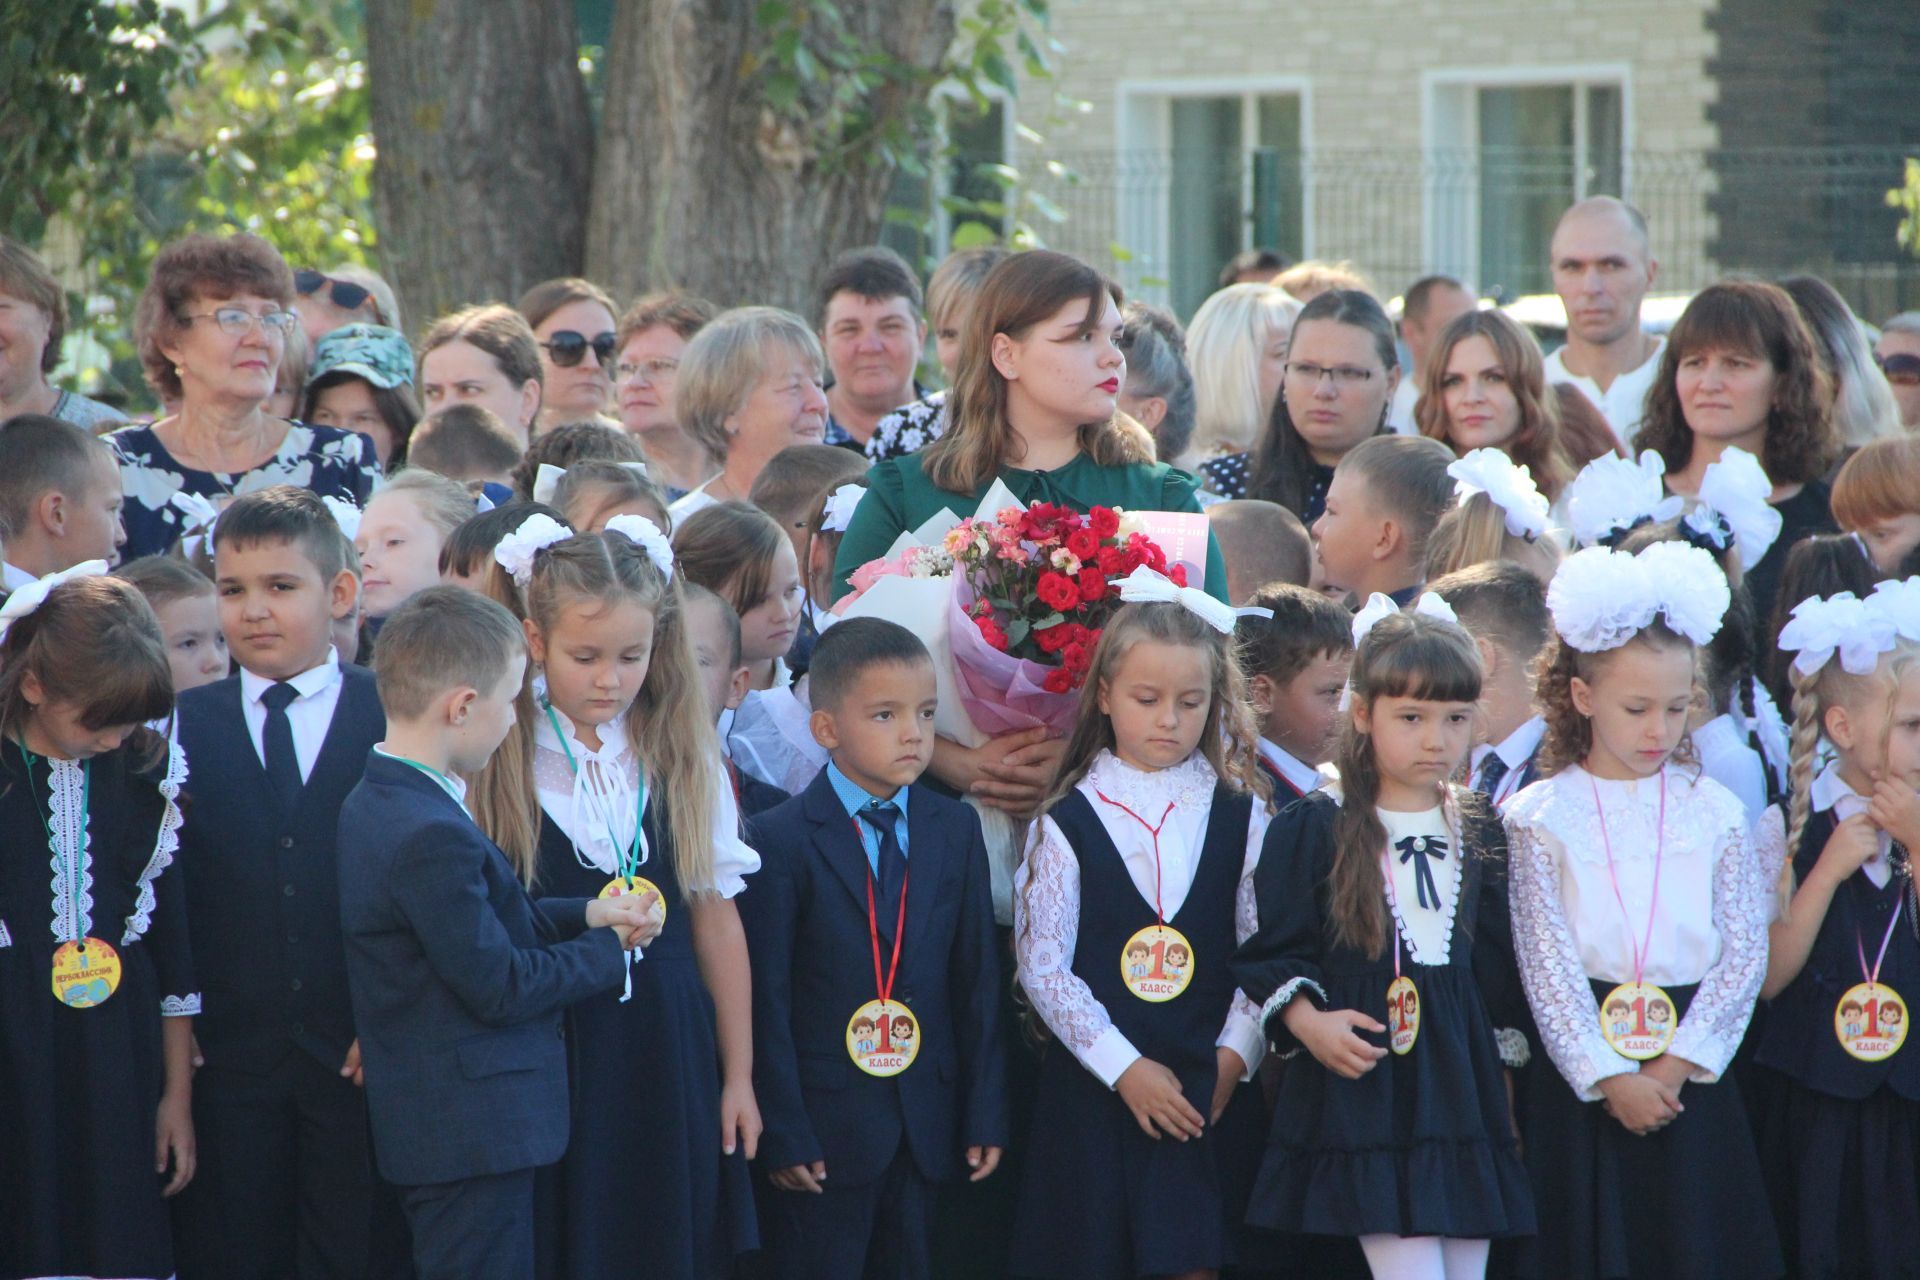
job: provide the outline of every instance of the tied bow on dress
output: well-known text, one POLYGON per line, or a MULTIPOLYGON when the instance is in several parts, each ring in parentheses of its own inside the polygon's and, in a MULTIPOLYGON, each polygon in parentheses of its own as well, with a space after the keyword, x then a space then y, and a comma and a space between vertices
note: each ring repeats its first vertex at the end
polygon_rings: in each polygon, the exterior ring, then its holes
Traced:
POLYGON ((1400 863, 1405 864, 1411 861, 1415 869, 1418 904, 1424 909, 1439 910, 1442 904, 1432 866, 1433 861, 1444 860, 1448 847, 1446 839, 1436 836, 1409 836, 1397 841, 1395 846, 1400 852, 1400 863))

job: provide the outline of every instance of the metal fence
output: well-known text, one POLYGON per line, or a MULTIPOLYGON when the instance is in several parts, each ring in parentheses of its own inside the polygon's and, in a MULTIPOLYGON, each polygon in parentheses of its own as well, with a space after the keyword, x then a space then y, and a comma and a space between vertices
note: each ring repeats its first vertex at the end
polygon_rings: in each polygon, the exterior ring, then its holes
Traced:
POLYGON ((1389 297, 1420 276, 1440 270, 1469 281, 1487 295, 1506 298, 1550 291, 1546 251, 1554 221, 1571 199, 1599 193, 1621 194, 1646 214, 1659 269, 1656 291, 1685 294, 1734 272, 1770 277, 1805 271, 1826 277, 1869 322, 1920 305, 1920 262, 1896 245, 1897 214, 1885 194, 1901 182, 1905 152, 1898 148, 1849 147, 1823 150, 1781 148, 1684 152, 1632 152, 1583 166, 1568 148, 1403 149, 1331 148, 1202 153, 1131 150, 1051 155, 1049 165, 1023 166, 1023 181, 1063 215, 1057 223, 1033 217, 1047 243, 1109 265, 1134 289, 1189 315, 1231 252, 1258 244, 1292 255, 1351 261, 1389 297))

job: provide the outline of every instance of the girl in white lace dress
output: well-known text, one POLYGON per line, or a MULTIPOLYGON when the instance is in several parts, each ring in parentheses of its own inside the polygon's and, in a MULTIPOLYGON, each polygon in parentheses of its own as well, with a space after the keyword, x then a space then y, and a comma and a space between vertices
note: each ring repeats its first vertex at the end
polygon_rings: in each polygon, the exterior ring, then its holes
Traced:
POLYGON ((1246 1189, 1221 1173, 1220 1123, 1259 1126, 1233 1110, 1263 1053, 1255 1009, 1237 989, 1227 961, 1254 927, 1252 876, 1269 816, 1267 781, 1258 769, 1244 683, 1229 647, 1233 610, 1160 579, 1160 603, 1131 603, 1112 619, 1097 648, 1058 780, 1015 881, 1015 941, 1020 983, 1048 1033, 1013 1244, 1013 1273, 1063 1280, 1140 1276, 1207 1277, 1229 1261, 1246 1189))
POLYGON ((1765 968, 1771 884, 1784 856, 1779 823, 1761 823, 1752 836, 1739 800, 1684 759, 1685 731, 1699 673, 1699 651, 1719 630, 1730 598, 1725 575, 1710 555, 1696 547, 1662 541, 1634 555, 1594 546, 1565 561, 1548 590, 1556 634, 1544 655, 1537 690, 1548 726, 1541 762, 1550 775, 1517 795, 1504 812, 1511 851, 1513 935, 1520 972, 1539 1033, 1561 1079, 1543 1078, 1530 1091, 1526 1149, 1540 1215, 1539 1235, 1521 1262, 1522 1274, 1561 1278, 1775 1276, 1782 1267, 1751 1133, 1730 1066, 1752 1013, 1765 968))
POLYGON ((167 875, 178 847, 185 761, 141 723, 170 716, 173 696, 164 643, 155 616, 131 586, 105 576, 106 563, 94 561, 18 589, 0 613, 0 998, 0 1276, 171 1277, 174 1271, 167 1201, 194 1176, 195 1150, 191 1115, 190 1025, 202 1002, 192 971, 178 871, 167 875))

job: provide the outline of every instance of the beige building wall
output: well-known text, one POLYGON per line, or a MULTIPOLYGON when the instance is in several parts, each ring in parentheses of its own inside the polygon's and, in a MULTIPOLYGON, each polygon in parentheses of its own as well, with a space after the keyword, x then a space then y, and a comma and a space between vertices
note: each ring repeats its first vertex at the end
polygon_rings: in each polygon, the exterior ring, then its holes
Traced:
POLYGON ((1298 92, 1309 178, 1304 249, 1317 258, 1353 258, 1389 297, 1424 270, 1470 271, 1474 235, 1460 196, 1435 196, 1435 185, 1470 185, 1471 179, 1435 177, 1463 164, 1473 145, 1474 87, 1594 77, 1620 83, 1627 194, 1647 206, 1658 257, 1700 260, 1712 236, 1705 157, 1718 135, 1707 114, 1715 89, 1707 70, 1716 43, 1705 22, 1712 0, 1210 0, 1068 0, 1054 8, 1053 33, 1065 47, 1056 83, 1024 85, 1016 114, 1045 137, 1043 155, 1016 154, 1015 163, 1069 212, 1065 223, 1041 229, 1048 244, 1085 255, 1164 299, 1165 253, 1182 228, 1156 225, 1150 206, 1167 202, 1145 190, 1167 174, 1164 95, 1171 93, 1298 92), (1079 186, 1045 175, 1038 161, 1052 157, 1085 174, 1079 186), (1055 92, 1086 104, 1080 111, 1049 111, 1055 92), (1133 260, 1117 261, 1109 249, 1117 243, 1133 260))

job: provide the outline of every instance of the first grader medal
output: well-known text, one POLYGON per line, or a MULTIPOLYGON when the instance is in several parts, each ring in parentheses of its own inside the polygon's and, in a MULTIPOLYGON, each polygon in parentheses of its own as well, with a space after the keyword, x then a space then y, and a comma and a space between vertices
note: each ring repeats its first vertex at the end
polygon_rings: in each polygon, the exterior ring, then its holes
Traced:
POLYGON ((1837 1003, 1834 1021, 1835 1032, 1844 1051, 1855 1059, 1871 1063, 1885 1061, 1902 1047, 1908 1024, 1907 1009, 1901 997, 1889 987, 1878 982, 1878 975, 1888 946, 1905 904, 1903 899, 1896 907, 1871 970, 1866 965, 1863 946, 1856 931, 1856 945, 1865 981, 1849 988, 1837 1003))
POLYGON ((1195 972, 1195 951, 1185 935, 1165 922, 1160 890, 1161 867, 1159 837, 1176 804, 1169 802, 1158 825, 1149 824, 1129 807, 1096 791, 1099 800, 1124 812, 1150 834, 1155 860, 1155 900, 1156 922, 1135 932, 1125 943, 1120 957, 1120 971, 1124 985, 1136 997, 1153 1004, 1174 1000, 1189 987, 1195 972))
MULTIPOLYGON (((90 813, 91 761, 83 763, 83 801, 78 828, 65 843, 56 836, 46 815, 40 817, 56 860, 64 911, 52 921, 52 931, 57 943, 51 963, 51 989, 59 1003, 76 1010, 98 1007, 114 994, 122 980, 122 963, 116 949, 102 939, 88 935, 91 926, 90 859, 86 846, 86 832, 90 813)), ((32 755, 21 747, 31 789, 32 755)))
MULTIPOLYGON (((638 874, 638 869, 649 859, 644 828, 644 815, 646 803, 646 782, 642 774, 636 799, 635 830, 631 844, 623 842, 615 835, 610 809, 599 814, 615 853, 619 872, 596 894, 601 900, 654 893, 657 904, 650 913, 664 926, 667 912, 666 896, 654 882, 638 874)), ((573 775, 579 776, 579 766, 573 756, 567 735, 562 731, 552 706, 547 704, 545 712, 573 775)), ((589 795, 595 794, 590 786, 589 795)))
POLYGON ((1387 989, 1387 1022, 1388 1046, 1394 1055, 1403 1056, 1411 1052, 1418 1038, 1420 1023, 1420 1001, 1416 986, 1411 978, 1402 974, 1400 956, 1402 944, 1399 934, 1397 899, 1393 885, 1390 862, 1383 847, 1382 866, 1387 895, 1393 908, 1390 926, 1393 930, 1393 945, 1395 976, 1387 989))
MULTIPOLYGON (((1644 981, 1645 964, 1650 951, 1657 904, 1664 837, 1666 790, 1664 772, 1661 776, 1659 823, 1647 925, 1643 938, 1633 951, 1634 980, 1614 987, 1600 1003, 1599 1018, 1602 1035, 1615 1051, 1631 1060, 1646 1061, 1667 1053, 1677 1031, 1678 1013, 1675 1004, 1662 987, 1644 981)), ((1590 776, 1610 879, 1624 918, 1628 915, 1612 858, 1604 810, 1597 788, 1590 776)))
MULTIPOLYGON (((917 1057, 920 1042, 918 1022, 904 1005, 889 999, 899 967, 909 873, 903 873, 892 955, 886 973, 882 974, 873 871, 868 867, 867 900, 871 945, 878 998, 859 1005, 849 1020, 846 1031, 847 1050, 855 1066, 868 1075, 883 1078, 896 1076, 908 1069, 917 1057)), ((856 838, 865 841, 855 821, 856 838)))

